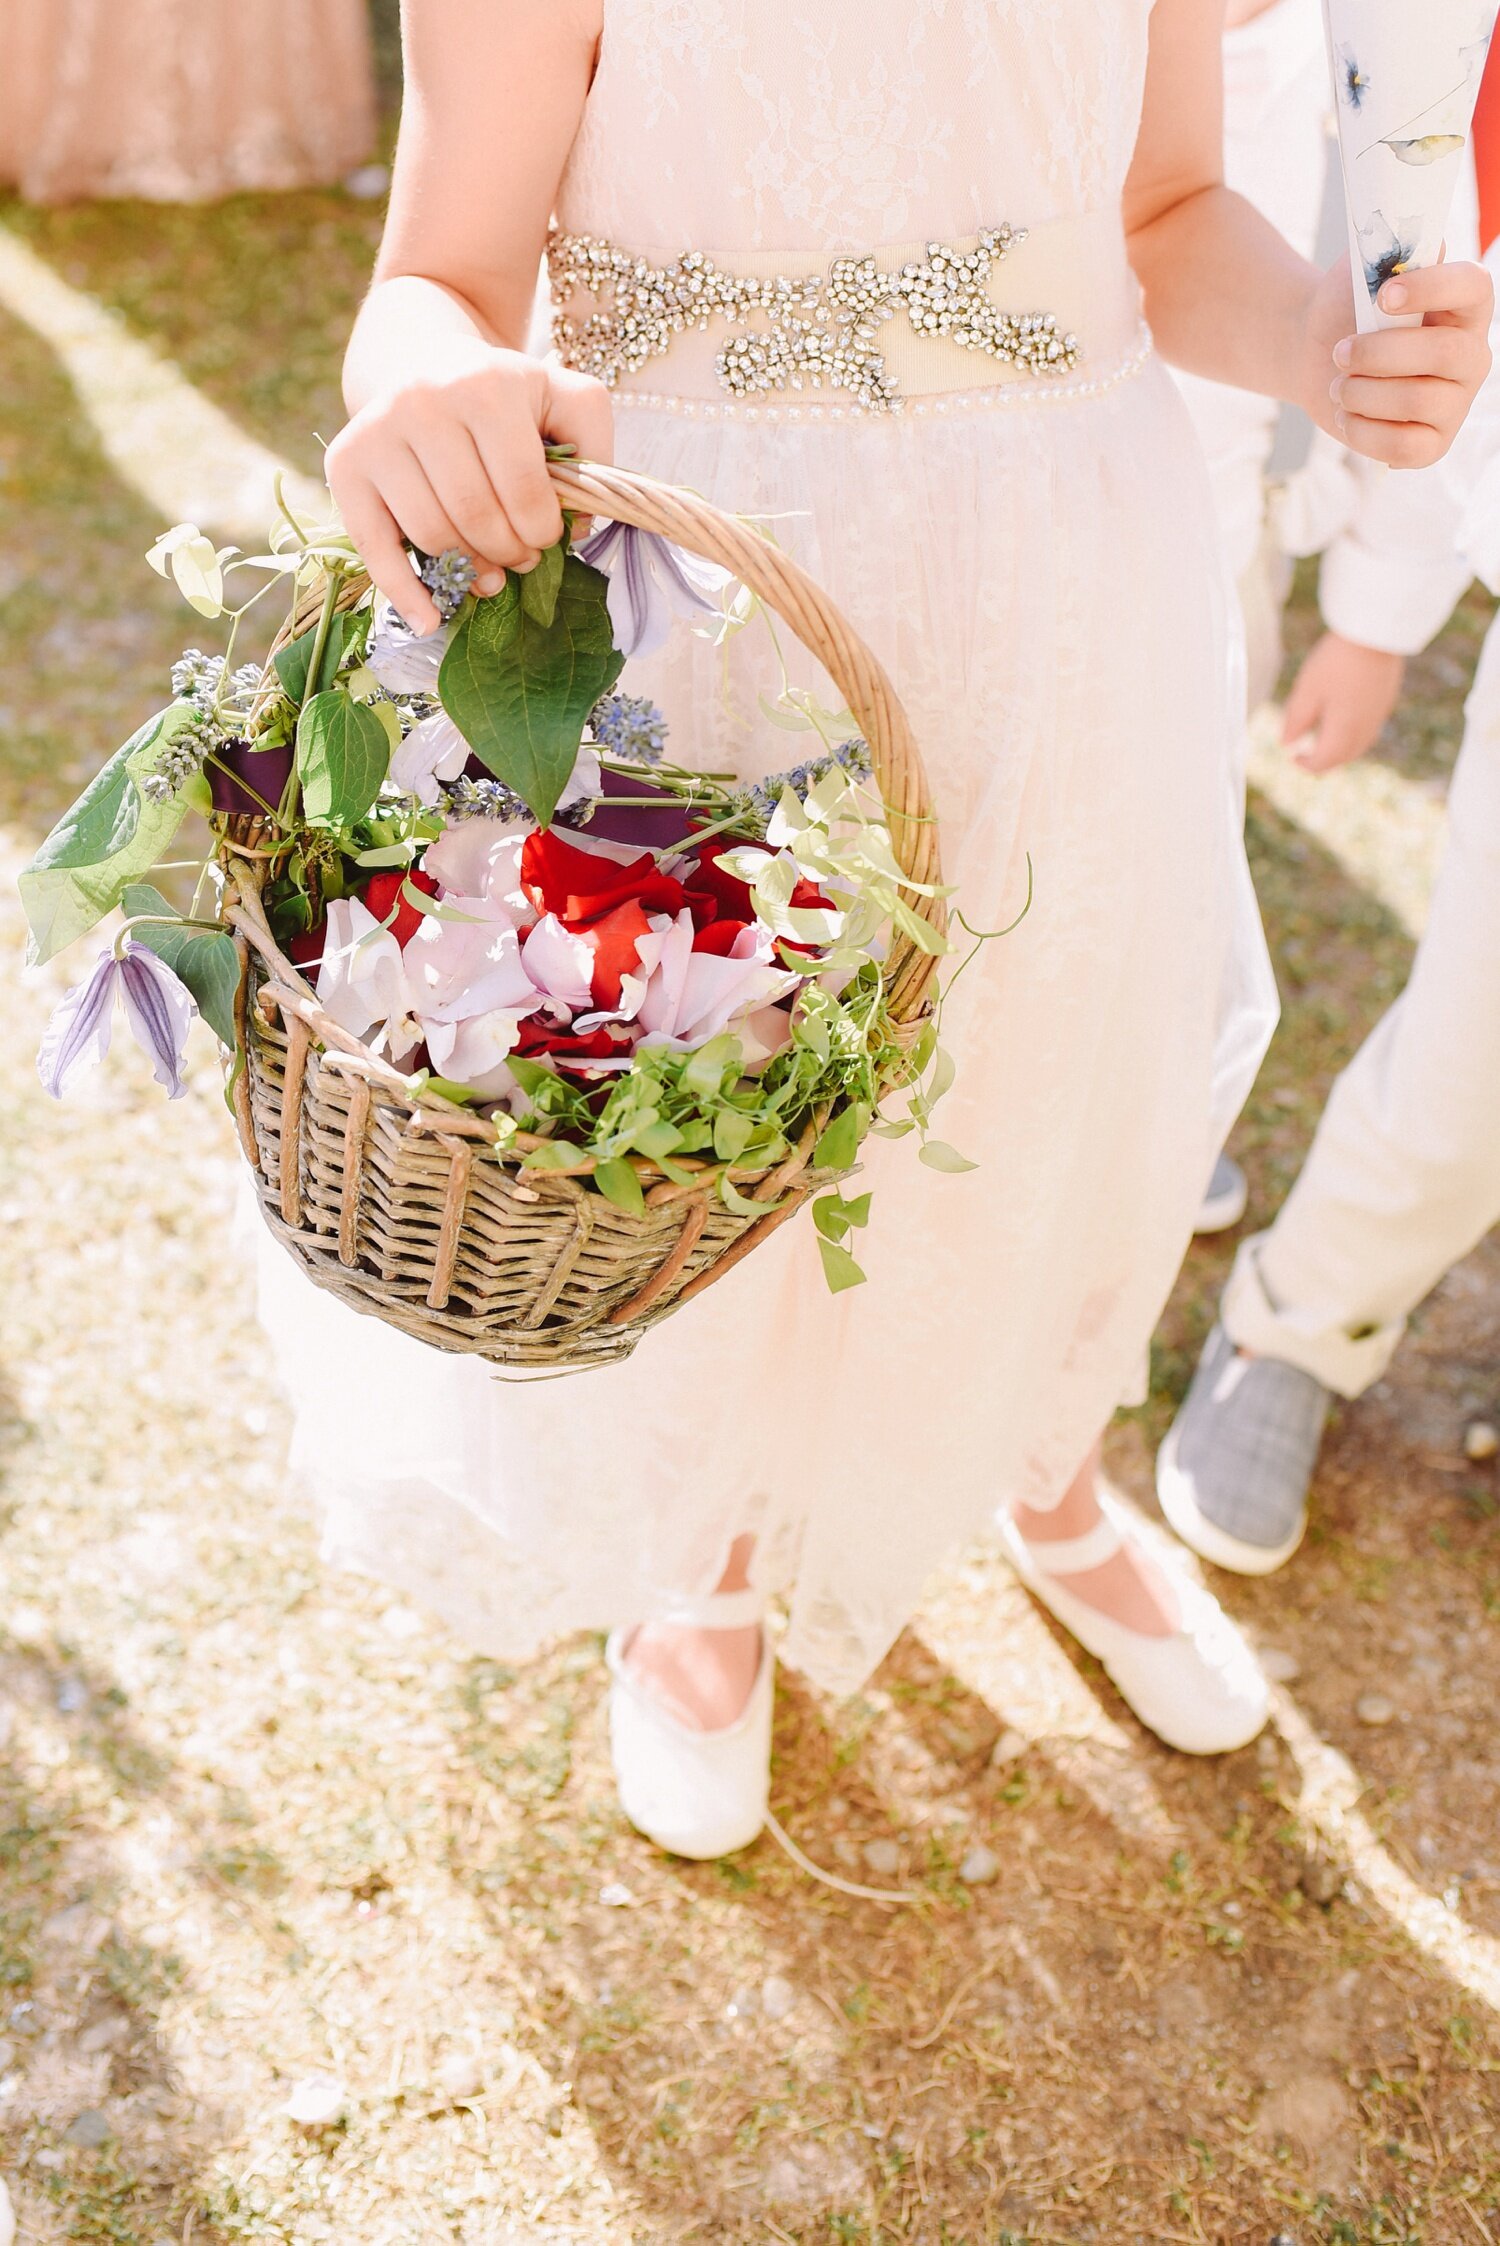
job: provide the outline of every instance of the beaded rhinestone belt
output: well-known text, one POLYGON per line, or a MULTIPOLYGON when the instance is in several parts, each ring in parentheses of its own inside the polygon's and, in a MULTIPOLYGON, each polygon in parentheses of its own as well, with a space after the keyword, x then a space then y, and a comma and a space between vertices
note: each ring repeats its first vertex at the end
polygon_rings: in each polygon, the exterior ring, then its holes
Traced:
POLYGON ((725 341, 714 362, 718 383, 738 401, 788 389, 842 392, 869 412, 896 413, 905 402, 881 346, 881 328, 904 313, 916 338, 941 338, 1028 376, 1069 374, 1080 361, 1081 345, 1050 313, 1002 311, 985 292, 992 274, 1009 252, 1027 239, 1026 230, 1003 225, 980 234, 973 246, 927 245, 924 255, 887 271, 874 256, 835 258, 824 271, 802 276, 750 276, 730 272, 702 252, 688 252, 668 265, 657 265, 594 236, 555 232, 547 244, 556 348, 564 362, 613 386, 671 350, 675 337, 722 322, 742 330, 725 341), (582 292, 593 300, 592 311, 580 318, 570 302, 582 292))

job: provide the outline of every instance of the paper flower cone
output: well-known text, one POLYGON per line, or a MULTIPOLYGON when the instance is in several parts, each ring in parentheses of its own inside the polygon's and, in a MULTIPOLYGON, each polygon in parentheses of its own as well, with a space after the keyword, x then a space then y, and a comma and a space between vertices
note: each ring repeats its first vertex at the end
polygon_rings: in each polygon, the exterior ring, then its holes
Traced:
POLYGON ((1454 194, 1469 145, 1474 110, 1497 13, 1497 0, 1324 0, 1325 23, 1335 91, 1339 144, 1346 199, 1357 324, 1362 332, 1406 322, 1380 311, 1374 299, 1383 283, 1401 272, 1438 262, 1454 194))

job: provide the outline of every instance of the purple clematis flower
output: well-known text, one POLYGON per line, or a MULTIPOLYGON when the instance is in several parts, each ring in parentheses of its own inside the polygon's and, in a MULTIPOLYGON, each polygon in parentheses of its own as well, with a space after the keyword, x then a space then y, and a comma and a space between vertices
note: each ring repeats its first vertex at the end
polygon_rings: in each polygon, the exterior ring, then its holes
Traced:
POLYGON ((691 554, 657 534, 616 521, 591 535, 577 550, 580 558, 609 578, 608 604, 617 648, 628 660, 649 656, 664 646, 676 618, 719 611, 719 596, 732 577, 724 568, 691 554))
POLYGON ((66 994, 51 1017, 38 1054, 38 1072, 44 1088, 55 1098, 63 1098, 76 1072, 102 1061, 109 1050, 115 998, 119 994, 131 1033, 152 1062, 155 1077, 175 1100, 187 1090, 182 1074, 186 1035, 197 1006, 184 983, 155 953, 127 937, 122 957, 103 952, 89 977, 66 994))

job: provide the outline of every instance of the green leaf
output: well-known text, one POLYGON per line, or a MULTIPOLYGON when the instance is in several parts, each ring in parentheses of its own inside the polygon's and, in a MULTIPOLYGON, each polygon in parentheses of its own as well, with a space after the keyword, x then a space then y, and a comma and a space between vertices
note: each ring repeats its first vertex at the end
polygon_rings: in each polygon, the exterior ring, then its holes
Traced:
POLYGON ((683 1135, 676 1125, 664 1120, 658 1120, 636 1132, 635 1145, 639 1151, 653 1161, 659 1162, 663 1158, 681 1149, 683 1135))
POLYGON ((927 1139, 920 1148, 920 1160, 929 1167, 948 1174, 958 1174, 975 1170, 979 1165, 959 1154, 951 1145, 939 1140, 927 1139))
MULTIPOLYGON (((332 616, 312 695, 318 695, 330 690, 350 645, 367 629, 369 618, 364 612, 344 611, 332 616)), ((290 699, 300 707, 308 698, 308 671, 316 638, 315 628, 303 634, 278 651, 274 658, 274 667, 290 699)))
POLYGON ((781 1202, 759 1202, 743 1194, 726 1172, 720 1175, 718 1182, 719 1193, 726 1206, 737 1214, 759 1218, 782 1206, 781 1202))
POLYGON ((142 926, 132 932, 136 942, 155 953, 178 977, 192 995, 205 1022, 225 1046, 232 1049, 236 1042, 234 1010, 240 975, 239 959, 233 939, 226 933, 184 927, 170 902, 151 884, 132 884, 124 890, 121 901, 126 917, 158 913, 166 924, 142 926))
POLYGON ((833 1293, 838 1293, 865 1282, 866 1274, 849 1251, 826 1238, 819 1238, 819 1247, 828 1286, 833 1293))
POLYGON ((550 1140, 543 1145, 529 1151, 524 1158, 524 1167, 569 1171, 578 1167, 586 1158, 584 1150, 568 1141, 550 1140))
POLYGON ((813 1218, 816 1229, 824 1240, 837 1243, 845 1237, 849 1228, 849 1222, 842 1200, 835 1192, 817 1198, 813 1204, 813 1218))
POLYGON ((536 568, 519 576, 521 600, 527 616, 546 629, 554 624, 562 586, 568 546, 567 537, 544 551, 536 568))
POLYGON ((158 804, 142 794, 139 782, 154 767, 162 747, 196 715, 186 704, 176 704, 150 720, 114 755, 43 842, 17 882, 32 936, 28 956, 33 964, 50 959, 93 926, 117 905, 126 887, 165 854, 188 809, 180 795, 158 804))
POLYGON ((735 1109, 721 1109, 714 1122, 714 1150, 719 1159, 732 1162, 740 1159, 744 1154, 754 1129, 753 1118, 735 1109))
POLYGON ((422 1088, 433 1092, 458 1105, 473 1105, 481 1095, 476 1093, 473 1088, 428 1071, 424 1076, 422 1088))
POLYGON ((857 1102, 849 1104, 828 1126, 814 1145, 813 1160, 816 1167, 845 1171, 854 1164, 868 1121, 867 1111, 857 1102))
POLYGON ((548 825, 576 761, 587 716, 620 675, 624 660, 615 649, 607 606, 607 579, 571 554, 564 560, 555 612, 549 625, 529 613, 520 590, 525 581, 511 577, 495 598, 475 603, 460 620, 442 665, 438 687, 443 706, 489 770, 521 796, 541 824, 548 825))
POLYGON ((623 1158, 597 1162, 594 1173, 596 1182, 602 1194, 617 1207, 629 1214, 639 1216, 645 1215, 645 1200, 639 1177, 633 1166, 623 1158))
POLYGON ((391 756, 387 732, 372 710, 340 692, 326 691, 316 694, 304 707, 297 728, 297 761, 307 817, 312 823, 335 828, 346 827, 370 809, 386 777, 391 756))
POLYGON ((685 1093, 700 1099, 711 1098, 719 1094, 726 1078, 739 1076, 743 1061, 743 1048, 738 1038, 725 1034, 712 1040, 688 1056, 681 1071, 680 1082, 685 1093))

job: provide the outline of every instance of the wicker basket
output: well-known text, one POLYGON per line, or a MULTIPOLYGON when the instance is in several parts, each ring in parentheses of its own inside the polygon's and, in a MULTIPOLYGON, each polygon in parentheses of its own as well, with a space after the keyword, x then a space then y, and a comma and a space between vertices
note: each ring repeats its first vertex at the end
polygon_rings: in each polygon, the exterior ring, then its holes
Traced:
MULTIPOLYGON (((754 1216, 731 1210, 714 1188, 720 1166, 702 1163, 703 1186, 674 1182, 637 1156, 646 1214, 630 1216, 573 1173, 524 1169, 521 1156, 539 1143, 523 1134, 503 1153, 486 1121, 430 1091, 414 1092, 405 1077, 334 1023, 272 937, 259 896, 266 861, 255 832, 242 823, 225 845, 225 916, 242 958, 233 1100, 241 1140, 270 1230, 316 1283, 361 1309, 445 1350, 474 1353, 503 1368, 565 1371, 624 1359, 644 1332, 727 1272, 833 1177, 810 1164, 821 1117, 775 1171, 732 1171, 739 1193, 766 1209, 754 1216)), ((698 497, 623 471, 569 462, 551 470, 565 507, 641 526, 726 566, 774 610, 821 661, 866 733, 902 866, 924 883, 939 880, 938 846, 924 772, 904 713, 883 670, 819 589, 789 557, 698 497)), ((885 968, 892 1018, 915 1033, 927 1009, 934 958, 898 935, 885 968)), ((290 630, 306 628, 323 603, 314 587, 290 630)), ((940 900, 918 899, 932 923, 943 925, 940 900)), ((368 581, 350 579, 342 598, 357 601, 368 581)))

